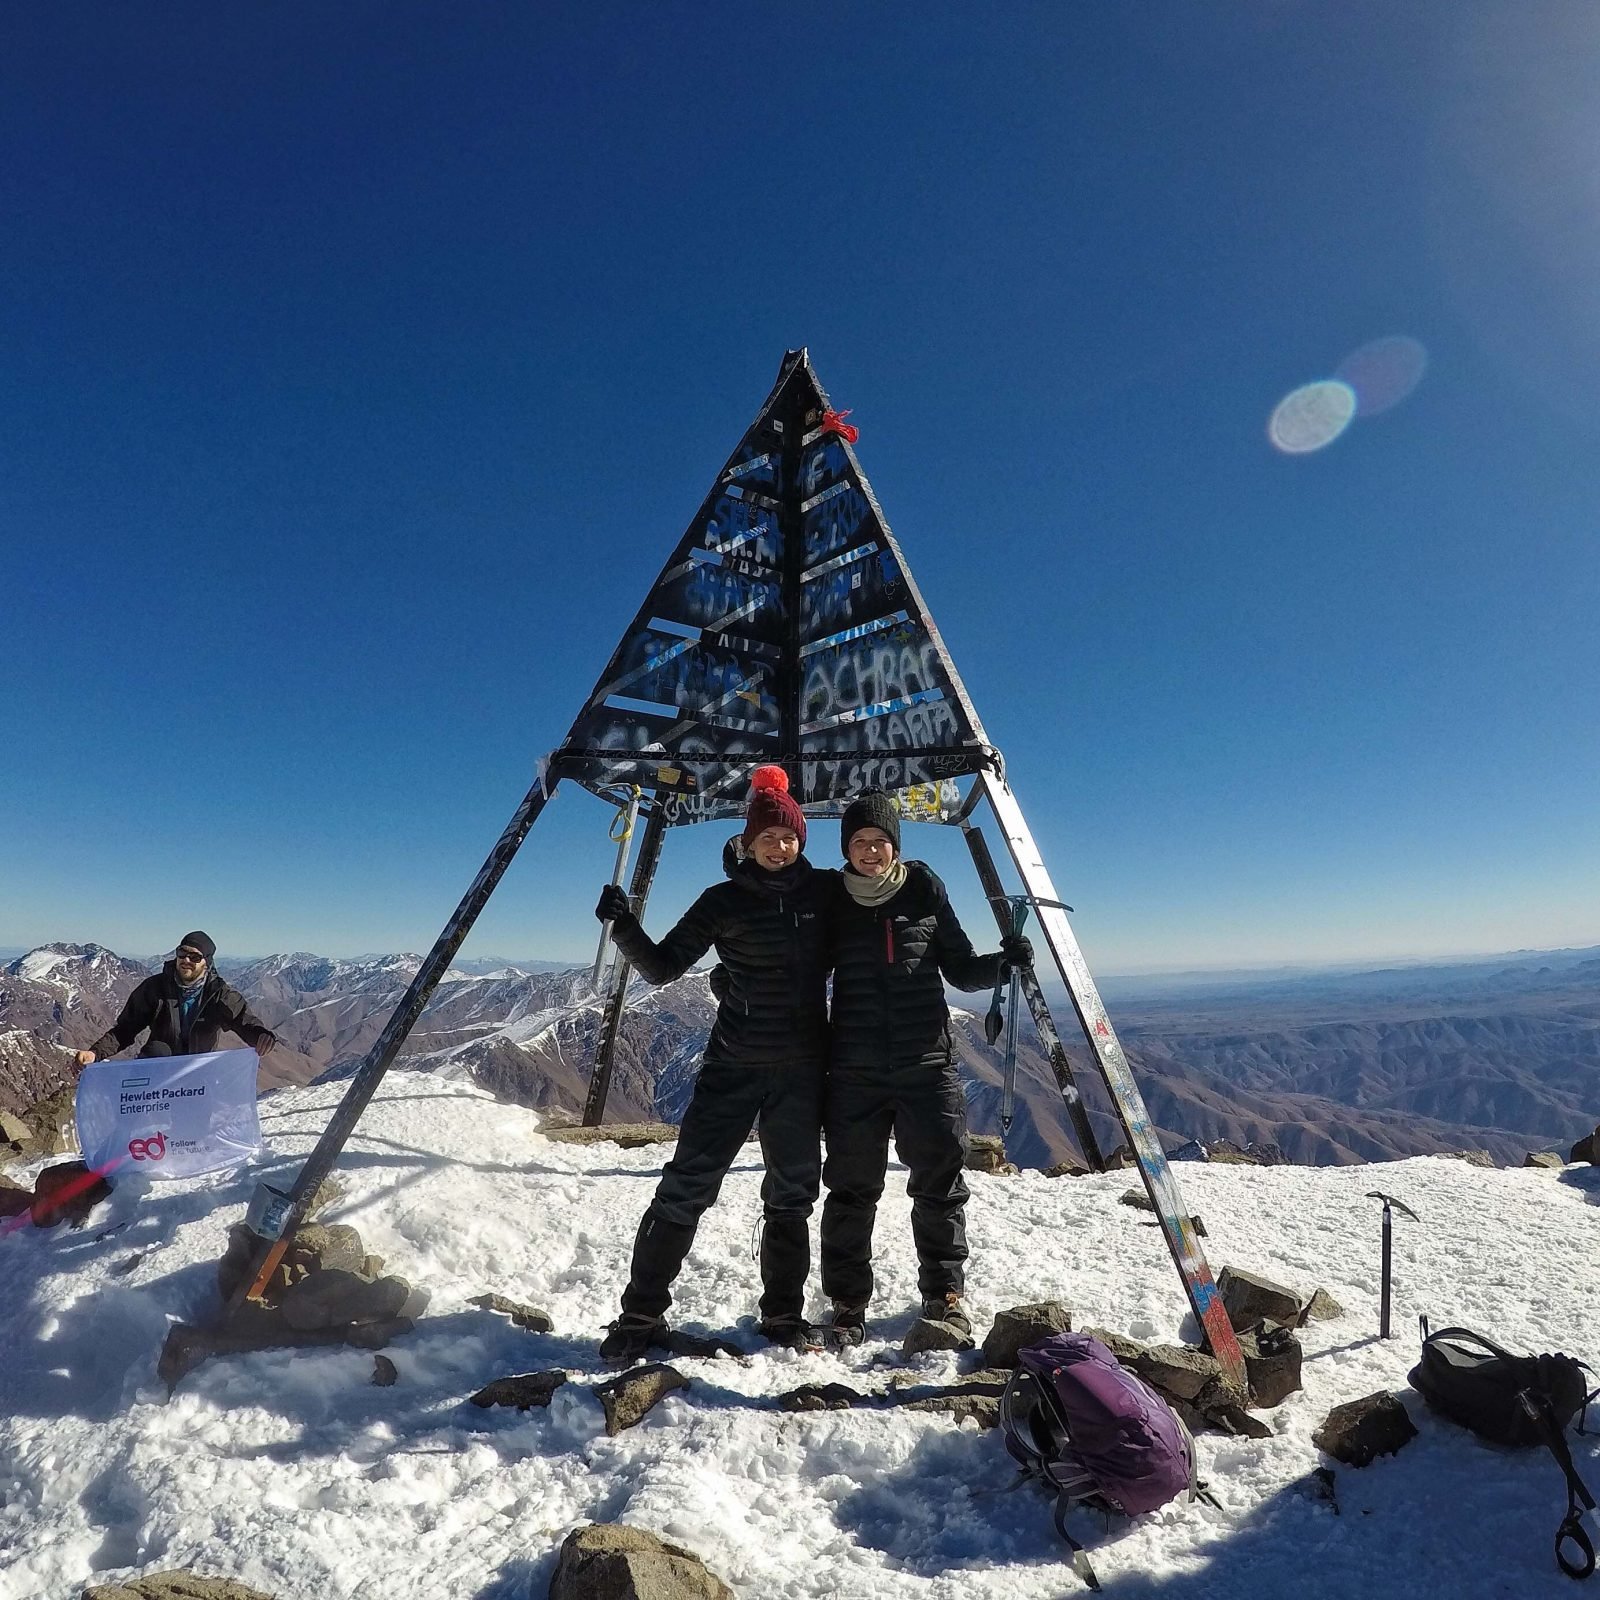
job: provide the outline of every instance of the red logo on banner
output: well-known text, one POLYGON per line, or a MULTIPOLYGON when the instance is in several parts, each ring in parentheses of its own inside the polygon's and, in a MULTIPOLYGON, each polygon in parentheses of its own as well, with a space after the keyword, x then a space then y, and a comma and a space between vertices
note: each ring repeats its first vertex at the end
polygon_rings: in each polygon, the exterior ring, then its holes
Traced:
POLYGON ((131 1158, 137 1161, 145 1160, 158 1161, 163 1160, 166 1149, 166 1142, 163 1134, 158 1133, 147 1138, 137 1138, 129 1141, 128 1150, 131 1158))

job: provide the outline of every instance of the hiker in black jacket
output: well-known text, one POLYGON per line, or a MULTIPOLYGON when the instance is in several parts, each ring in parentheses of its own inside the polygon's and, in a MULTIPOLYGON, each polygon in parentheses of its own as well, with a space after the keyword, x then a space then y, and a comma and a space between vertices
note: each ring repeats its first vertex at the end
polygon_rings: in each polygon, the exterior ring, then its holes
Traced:
POLYGON ((126 1049, 143 1030, 150 1030, 140 1057, 203 1054, 217 1050, 220 1033, 231 1030, 262 1057, 276 1044, 276 1036, 252 1013, 243 997, 214 971, 215 942, 203 931, 192 931, 179 941, 173 960, 167 962, 160 973, 145 979, 133 990, 111 1028, 86 1049, 75 1054, 78 1069, 126 1049))
POLYGON ((675 980, 714 945, 728 979, 676 1146, 638 1230, 620 1315, 599 1347, 604 1359, 632 1362, 665 1338, 671 1287, 693 1242, 699 1218, 716 1199, 725 1175, 757 1120, 763 1158, 760 1331, 771 1341, 799 1349, 812 1337, 802 1311, 810 1258, 808 1220, 819 1192, 821 1099, 826 1062, 826 964, 822 885, 833 874, 816 872, 803 855, 807 825, 781 767, 758 768, 743 834, 723 855, 728 880, 705 890, 659 944, 645 935, 620 888, 608 885, 596 909, 621 951, 647 981, 658 984, 675 980))
POLYGON ((852 802, 842 818, 841 843, 847 861, 830 914, 833 977, 831 1062, 825 1116, 827 1151, 821 1241, 822 1287, 833 1303, 829 1344, 860 1344, 872 1291, 871 1242, 877 1204, 884 1186, 890 1135, 906 1167, 923 1316, 946 1324, 970 1344, 971 1324, 964 1309, 966 1121, 964 1095, 954 1064, 944 983, 969 991, 993 987, 1003 970, 1033 963, 1029 940, 1007 936, 998 954, 977 955, 949 903, 943 883, 925 863, 900 860, 899 817, 891 796, 870 790, 852 802))

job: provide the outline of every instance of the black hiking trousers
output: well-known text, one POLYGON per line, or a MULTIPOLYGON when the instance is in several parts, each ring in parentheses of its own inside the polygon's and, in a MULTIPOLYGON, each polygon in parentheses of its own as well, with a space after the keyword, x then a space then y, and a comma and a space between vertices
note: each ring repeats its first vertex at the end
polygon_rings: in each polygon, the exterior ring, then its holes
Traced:
POLYGON ((922 1062, 868 1069, 834 1066, 829 1079, 825 1116, 827 1151, 821 1235, 822 1288, 828 1298, 854 1307, 867 1305, 873 1293, 872 1238, 877 1206, 885 1184, 889 1140, 892 1134, 899 1159, 910 1169, 906 1189, 912 1203, 912 1234, 917 1255, 919 1292, 925 1300, 964 1290, 964 1268, 968 1253, 964 1214, 969 1193, 963 1175, 967 1149, 965 1099, 954 1065, 922 1062))
POLYGON ((802 1316, 810 1258, 808 1219, 819 1195, 821 1170, 820 1136, 824 1069, 820 1061, 755 1066, 706 1061, 702 1067, 680 1129, 676 1152, 666 1166, 636 1235, 629 1282, 621 1300, 629 1317, 660 1317, 671 1303, 671 1288, 692 1245, 700 1216, 716 1201, 723 1180, 757 1122, 766 1173, 762 1184, 763 1218, 760 1261, 763 1290, 758 1311, 764 1320, 802 1316))

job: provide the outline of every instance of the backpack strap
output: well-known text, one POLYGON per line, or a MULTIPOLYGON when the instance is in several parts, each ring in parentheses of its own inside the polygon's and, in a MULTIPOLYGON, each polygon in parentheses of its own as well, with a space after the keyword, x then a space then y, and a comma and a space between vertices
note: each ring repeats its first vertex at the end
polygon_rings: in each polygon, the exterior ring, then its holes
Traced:
POLYGON ((1073 1502, 1067 1491, 1063 1489, 1058 1495, 1053 1512, 1053 1519, 1057 1532, 1072 1552, 1071 1563, 1074 1571, 1087 1588, 1096 1592, 1101 1591, 1101 1585, 1084 1548, 1068 1531, 1065 1524, 1066 1513, 1073 1502))
POLYGON ((1424 1336, 1426 1341, 1447 1341, 1476 1346, 1499 1358, 1511 1360, 1520 1359, 1486 1336, 1472 1330, 1460 1327, 1448 1327, 1424 1336))
POLYGON ((1563 1572, 1575 1579, 1587 1578, 1594 1572, 1596 1564, 1595 1546, 1584 1523, 1600 1532, 1596 1501, 1577 1472, 1561 1429, 1556 1425, 1547 1397, 1524 1389, 1517 1397, 1529 1417, 1540 1430, 1563 1472, 1568 1490, 1567 1511, 1558 1529, 1555 1542, 1556 1559, 1563 1572), (1577 1550, 1577 1557, 1569 1557, 1565 1548, 1569 1544, 1577 1550))

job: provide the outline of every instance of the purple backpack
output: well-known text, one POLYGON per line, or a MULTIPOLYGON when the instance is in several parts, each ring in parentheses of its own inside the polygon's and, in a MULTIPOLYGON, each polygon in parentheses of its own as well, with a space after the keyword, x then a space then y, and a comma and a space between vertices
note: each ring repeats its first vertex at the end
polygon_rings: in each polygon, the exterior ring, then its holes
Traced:
POLYGON ((1055 1525, 1073 1551, 1073 1566, 1092 1589, 1100 1587, 1081 1548, 1064 1527, 1065 1513, 1080 1502, 1108 1512, 1132 1516, 1159 1508, 1181 1494, 1198 1494, 1193 1439, 1171 1407, 1140 1378, 1120 1365, 1105 1344, 1084 1334, 1062 1333, 1022 1349, 1001 1403, 1001 1424, 1007 1448, 1025 1472, 1056 1494, 1055 1525))

